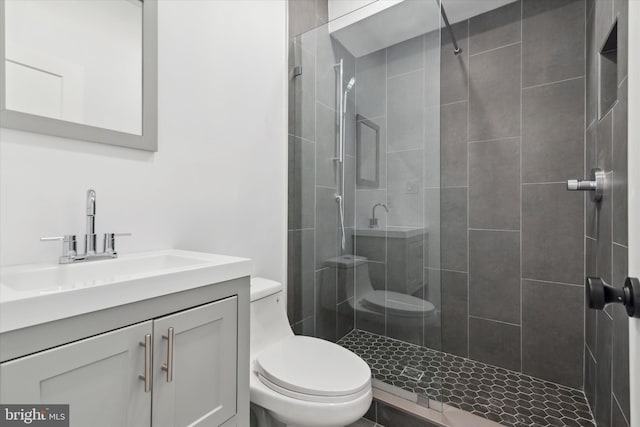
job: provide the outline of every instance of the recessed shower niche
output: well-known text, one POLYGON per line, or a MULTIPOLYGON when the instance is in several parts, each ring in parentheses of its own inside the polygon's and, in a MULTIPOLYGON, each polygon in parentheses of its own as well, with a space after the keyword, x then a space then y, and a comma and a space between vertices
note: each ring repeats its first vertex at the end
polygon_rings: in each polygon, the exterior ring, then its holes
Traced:
POLYGON ((600 52, 600 118, 604 117, 617 101, 617 48, 618 44, 617 35, 617 20, 612 27, 606 40, 600 52))

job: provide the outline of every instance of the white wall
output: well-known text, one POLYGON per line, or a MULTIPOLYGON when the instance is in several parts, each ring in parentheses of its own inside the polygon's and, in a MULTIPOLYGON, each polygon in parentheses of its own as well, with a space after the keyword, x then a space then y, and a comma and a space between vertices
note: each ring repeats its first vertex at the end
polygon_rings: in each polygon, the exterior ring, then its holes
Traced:
POLYGON ((159 0, 159 152, 153 153, 2 129, 0 135, 0 265, 55 261, 61 249, 57 242, 41 243, 38 237, 69 233, 84 234, 84 202, 86 190, 91 186, 97 190, 97 231, 133 232, 133 236, 121 239, 120 252, 125 253, 172 247, 249 257, 254 260, 254 273, 278 280, 285 279, 286 200, 286 1, 184 0, 159 0))

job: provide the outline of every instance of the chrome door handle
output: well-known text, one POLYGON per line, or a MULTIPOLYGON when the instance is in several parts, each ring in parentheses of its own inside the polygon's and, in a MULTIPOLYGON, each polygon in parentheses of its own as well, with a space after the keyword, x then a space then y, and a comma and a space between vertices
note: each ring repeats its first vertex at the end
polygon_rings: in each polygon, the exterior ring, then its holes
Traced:
POLYGON ((144 374, 139 374, 139 379, 143 380, 145 385, 145 392, 150 392, 151 388, 151 334, 146 334, 143 341, 138 344, 145 348, 145 361, 144 374))
POLYGON ((167 339, 167 362, 161 365, 161 369, 167 372, 166 381, 168 382, 172 382, 173 376, 173 372, 174 340, 174 328, 169 326, 168 330, 167 335, 163 335, 163 339, 167 339))
POLYGON ((590 191, 591 200, 596 202, 601 200, 604 192, 605 180, 605 172, 598 168, 595 168, 590 170, 590 180, 567 180, 567 190, 572 191, 590 191))

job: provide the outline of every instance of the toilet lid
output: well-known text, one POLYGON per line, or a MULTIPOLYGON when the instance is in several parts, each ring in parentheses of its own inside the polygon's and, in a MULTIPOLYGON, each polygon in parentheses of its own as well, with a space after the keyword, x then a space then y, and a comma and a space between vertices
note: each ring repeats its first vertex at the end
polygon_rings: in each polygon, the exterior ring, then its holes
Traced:
POLYGON ((435 306, 430 302, 413 296, 393 291, 373 291, 365 294, 361 302, 363 306, 372 310, 383 312, 386 308, 386 312, 391 315, 409 317, 418 317, 429 314, 435 311, 435 306))
POLYGON ((371 373, 367 364, 355 354, 336 344, 316 338, 295 335, 271 346, 259 354, 255 362, 255 367, 260 377, 277 386, 277 388, 291 391, 297 394, 328 397, 354 395, 370 387, 371 373))

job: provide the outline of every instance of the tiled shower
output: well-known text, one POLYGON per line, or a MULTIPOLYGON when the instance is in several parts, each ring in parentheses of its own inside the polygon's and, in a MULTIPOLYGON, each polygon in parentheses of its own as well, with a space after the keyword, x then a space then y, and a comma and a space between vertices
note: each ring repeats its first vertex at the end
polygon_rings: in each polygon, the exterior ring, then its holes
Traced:
MULTIPOLYGON (((450 37, 443 27, 363 55, 354 55, 332 35, 328 25, 327 0, 290 0, 288 310, 295 332, 340 342, 370 363, 379 387, 391 386, 414 394, 418 403, 443 402, 505 425, 586 425, 629 426, 629 398, 627 325, 622 308, 596 312, 585 307, 584 276, 597 275, 619 287, 626 276, 626 0, 520 0, 453 24, 453 32, 463 53, 455 55, 450 37), (342 58, 345 76, 355 76, 355 94, 347 100, 345 127, 345 249, 340 248, 341 230, 336 201, 335 141, 339 120, 335 65, 342 58), (585 194, 566 191, 566 180, 585 177, 596 165, 606 172, 609 184, 602 202, 595 204, 585 194), (359 133, 376 129, 378 154, 375 158, 376 181, 360 180, 359 133), (357 275, 367 270, 371 290, 387 292, 382 310, 363 309, 357 275), (601 58, 599 53, 616 22, 617 54, 614 62, 601 58), (381 360, 372 352, 383 346, 405 349, 381 360), (603 104, 602 88, 615 76, 611 101, 603 104), (380 203, 389 210, 377 208, 378 228, 369 228, 373 205, 380 203), (409 295, 404 312, 389 292, 409 295), (472 373, 463 386, 455 379, 462 368, 472 373), (488 385, 481 372, 492 371, 488 385)), ((425 0, 424 14, 440 20, 438 7, 425 0)))

